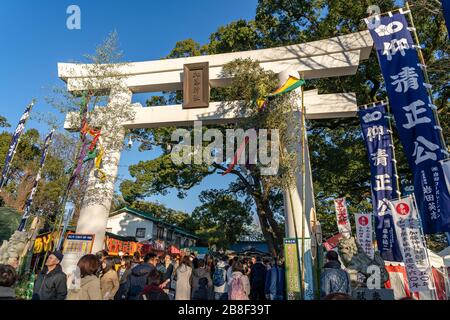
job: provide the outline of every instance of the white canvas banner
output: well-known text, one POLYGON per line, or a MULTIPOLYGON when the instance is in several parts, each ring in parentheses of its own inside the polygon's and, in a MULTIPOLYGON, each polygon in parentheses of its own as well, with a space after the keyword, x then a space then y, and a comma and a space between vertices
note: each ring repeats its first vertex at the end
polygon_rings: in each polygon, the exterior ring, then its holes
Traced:
POLYGON ((413 292, 420 292, 433 290, 433 285, 431 269, 427 253, 427 249, 422 236, 421 227, 418 213, 412 197, 409 196, 398 200, 392 200, 390 204, 399 246, 403 256, 410 289, 413 292))
POLYGON ((373 236, 372 221, 372 214, 355 214, 356 233, 356 237, 358 242, 361 246, 366 254, 372 259, 374 258, 373 236))
POLYGON ((334 201, 336 210, 336 214, 338 230, 345 238, 350 238, 351 234, 351 227, 350 222, 348 217, 348 213, 345 200, 345 196, 344 198, 335 199, 334 201))

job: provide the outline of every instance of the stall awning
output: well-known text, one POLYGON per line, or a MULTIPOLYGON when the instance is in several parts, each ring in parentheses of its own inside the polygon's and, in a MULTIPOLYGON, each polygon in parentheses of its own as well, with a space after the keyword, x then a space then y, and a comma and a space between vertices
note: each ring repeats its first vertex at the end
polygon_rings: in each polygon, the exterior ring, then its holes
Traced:
POLYGON ((126 236, 122 236, 108 232, 105 232, 105 235, 108 237, 123 241, 127 241, 138 242, 136 238, 134 237, 126 236))

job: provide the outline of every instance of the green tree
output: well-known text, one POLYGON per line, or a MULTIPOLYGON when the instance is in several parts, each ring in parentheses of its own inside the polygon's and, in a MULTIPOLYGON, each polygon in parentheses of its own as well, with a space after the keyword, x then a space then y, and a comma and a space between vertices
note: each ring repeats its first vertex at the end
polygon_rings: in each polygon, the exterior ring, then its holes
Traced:
POLYGON ((0 241, 2 242, 5 240, 9 240, 10 236, 16 231, 19 225, 20 221, 20 216, 18 212, 11 208, 5 207, 0 207, 0 241))
MULTIPOLYGON (((68 181, 67 171, 76 151, 76 141, 66 134, 56 133, 53 136, 52 142, 43 169, 41 179, 38 185, 37 192, 34 197, 31 209, 32 214, 38 213, 48 218, 49 221, 53 221, 55 214, 61 207, 61 200, 68 181)), ((22 214, 27 200, 34 184, 39 166, 44 142, 36 129, 29 129, 22 136, 9 172, 6 186, 0 192, 0 198, 3 205, 14 209, 18 213, 22 214)), ((12 138, 10 133, 4 132, 0 134, 0 160, 3 165, 6 154, 12 138)), ((81 201, 85 187, 84 183, 86 179, 82 179, 75 185, 71 199, 77 206, 81 201)))
MULTIPOLYGON (((314 185, 318 215, 324 226, 324 236, 328 237, 337 231, 334 219, 334 210, 332 199, 338 196, 347 196, 351 212, 370 212, 370 174, 358 118, 315 121, 308 121, 308 137, 310 146, 314 185), (344 159, 337 162, 332 159, 344 159)), ((396 1, 389 0, 367 1, 337 1, 303 0, 295 1, 259 0, 255 20, 258 31, 261 35, 261 41, 267 47, 312 41, 341 35, 368 29, 362 19, 367 16, 367 8, 375 3, 383 13, 396 8, 396 1)), ((430 76, 444 134, 448 145, 450 137, 449 86, 450 81, 449 45, 441 8, 437 1, 416 0, 411 2, 413 15, 421 42, 425 44, 424 55, 430 76)), ((368 60, 361 63, 355 76, 330 78, 308 81, 308 87, 318 88, 320 93, 343 92, 356 92, 358 105, 385 99, 386 94, 376 54, 373 52, 368 60)), ((396 146, 399 174, 402 180, 411 183, 411 174, 394 125, 394 142, 396 146)))
POLYGON ((251 209, 251 205, 249 201, 243 202, 237 199, 236 195, 228 193, 224 190, 210 189, 212 190, 202 191, 199 197, 202 204, 192 212, 192 217, 196 224, 195 232, 199 236, 207 240, 209 246, 214 245, 220 247, 227 248, 238 240, 242 235, 246 234, 246 229, 252 221, 251 209))
MULTIPOLYGON (((214 54, 308 42, 342 35, 368 29, 363 20, 367 15, 368 5, 377 4, 383 13, 396 8, 396 1, 390 0, 366 1, 352 0, 344 1, 306 0, 289 1, 285 0, 260 0, 257 7, 255 19, 248 21, 240 20, 221 27, 210 36, 210 42, 202 47, 191 39, 186 40, 189 45, 179 42, 168 57, 192 56, 207 53, 214 54)), ((324 226, 324 237, 330 236, 337 232, 332 198, 343 196, 347 197, 351 212, 371 212, 370 175, 367 156, 357 118, 307 121, 314 186, 318 216, 324 226)), ((414 17, 420 38, 426 46, 424 53, 434 91, 444 135, 449 140, 450 116, 448 103, 449 93, 449 49, 442 12, 425 0, 412 1, 414 17)), ((158 192, 179 186, 181 196, 190 188, 200 182, 206 175, 221 171, 221 168, 207 169, 200 167, 195 171, 191 168, 175 168, 164 158, 168 153, 164 153, 163 158, 147 164, 140 163, 137 167, 130 167, 137 174, 136 182, 144 178, 145 172, 149 171, 158 182, 150 182, 148 187, 144 181, 133 186, 131 182, 126 182, 124 192, 137 197, 141 194, 158 192), (162 180, 158 178, 160 168, 162 180)), ((361 63, 355 75, 320 79, 307 81, 307 88, 319 88, 319 93, 356 92, 358 105, 381 100, 387 96, 375 51, 368 60, 361 63)), ((154 144, 162 146, 169 146, 170 128, 140 132, 143 139, 143 146, 148 149, 154 144)), ((278 189, 267 196, 267 202, 265 206, 278 225, 282 229, 283 206, 273 199, 282 197, 278 189)), ((411 173, 408 167, 394 125, 394 142, 396 146, 401 180, 411 181, 411 173)), ((229 192, 238 192, 256 199, 246 187, 245 180, 237 175, 236 183, 229 188, 229 192)), ((211 95, 212 100, 222 100, 231 94, 227 89, 212 89, 211 95)), ((264 224, 264 218, 260 226, 268 243, 274 238, 268 230, 274 230, 270 224, 264 224)), ((181 103, 181 93, 170 95, 170 103, 181 103)), ((238 89, 251 90, 254 86, 249 85, 238 89)), ((254 194, 266 194, 260 190, 254 194)))
POLYGON ((10 127, 10 125, 5 117, 1 116, 0 117, 0 127, 10 127))
MULTIPOLYGON (((37 130, 33 129, 26 131, 22 136, 20 141, 17 147, 15 156, 13 160, 10 164, 10 168, 6 178, 6 183, 0 192, 0 196, 4 204, 9 207, 14 209, 19 212, 23 210, 26 200, 34 182, 35 174, 37 170, 37 162, 40 153, 39 142, 39 134, 37 130)), ((7 132, 3 132, 0 136, 0 158, 1 170, 3 170, 4 163, 13 135, 7 132)))
POLYGON ((208 54, 215 54, 227 52, 237 52, 257 49, 259 46, 259 38, 254 21, 247 21, 242 19, 233 22, 225 26, 219 27, 217 31, 211 34, 209 38, 210 42, 204 46, 208 54))
MULTIPOLYGON (((221 162, 215 162, 210 165, 202 164, 175 164, 172 160, 170 152, 175 144, 170 139, 171 131, 166 129, 153 130, 139 130, 141 139, 147 139, 150 143, 141 145, 149 148, 154 144, 162 147, 163 155, 153 160, 140 162, 129 167, 130 174, 135 180, 124 180, 121 185, 121 191, 125 200, 130 203, 154 194, 165 194, 173 188, 179 191, 179 197, 182 198, 189 189, 198 184, 208 175, 226 171, 226 164, 221 162)), ((287 110, 291 110, 292 103, 289 96, 276 99, 270 103, 270 112, 258 112, 253 102, 258 97, 265 96, 276 88, 277 81, 275 75, 262 69, 257 62, 246 60, 237 60, 224 67, 224 72, 233 75, 234 79, 232 85, 222 92, 225 101, 243 101, 241 108, 245 109, 249 117, 244 121, 229 126, 214 126, 223 132, 227 128, 236 128, 247 129, 254 128, 279 129, 281 140, 288 140, 287 128, 288 118, 287 110)), ((276 176, 266 176, 261 174, 261 166, 252 166, 246 169, 236 168, 230 172, 238 180, 229 187, 228 191, 237 194, 241 194, 243 198, 250 199, 254 203, 262 231, 268 243, 271 253, 276 254, 280 251, 284 234, 279 212, 280 205, 280 195, 282 188, 293 175, 290 169, 296 167, 287 162, 291 157, 286 156, 286 161, 281 161, 281 168, 276 176)), ((209 144, 204 142, 204 148, 209 144)))

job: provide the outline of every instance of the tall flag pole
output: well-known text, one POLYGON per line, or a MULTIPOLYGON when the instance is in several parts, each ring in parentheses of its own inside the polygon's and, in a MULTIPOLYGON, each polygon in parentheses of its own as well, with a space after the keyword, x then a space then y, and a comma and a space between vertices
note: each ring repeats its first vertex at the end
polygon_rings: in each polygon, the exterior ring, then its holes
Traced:
POLYGON ((31 205, 39 183, 44 165, 48 152, 51 142, 54 131, 53 128, 50 133, 46 136, 42 153, 40 162, 40 166, 37 174, 35 180, 32 190, 29 196, 25 205, 25 210, 18 228, 18 231, 24 231, 27 221, 30 216, 31 209, 31 205))
POLYGON ((371 189, 373 210, 373 214, 375 218, 375 230, 378 247, 382 258, 389 261, 402 261, 402 255, 398 245, 392 215, 389 206, 389 200, 400 197, 398 178, 395 163, 396 163, 390 126, 388 116, 386 112, 386 104, 384 102, 366 109, 360 109, 358 113, 360 118, 361 127, 364 138, 370 164, 371 178, 371 189))
POLYGON ((449 39, 450 37, 450 1, 448 0, 440 0, 442 1, 442 5, 444 14, 444 18, 446 23, 448 34, 449 39))
POLYGON ((391 142, 390 146, 392 151, 393 173, 394 171, 396 190, 396 192, 399 197, 401 196, 400 178, 398 174, 397 162, 396 157, 395 147, 393 139, 392 118, 393 120, 391 109, 388 101, 386 104, 386 109, 387 113, 385 117, 386 118, 388 122, 389 129, 388 131, 390 136, 391 142))
MULTIPOLYGON (((432 110, 437 126, 442 145, 446 150, 446 145, 439 119, 437 109, 434 105, 433 99, 432 88, 426 65, 416 27, 415 26, 413 17, 410 8, 408 0, 406 3, 407 13, 411 24, 411 28, 409 28, 414 36, 416 46, 412 48, 416 49, 420 62, 422 71, 425 78, 426 83, 423 84, 427 90, 432 106, 433 104, 432 110)), ((444 0, 444 2, 448 2, 448 0, 444 0)), ((447 152, 447 157, 449 156, 447 152)))
POLYGON ((414 32, 415 40, 419 40, 413 23, 410 29, 405 14, 411 18, 411 12, 408 5, 406 11, 400 8, 399 13, 382 16, 378 15, 371 17, 374 21, 365 20, 374 41, 391 107, 396 123, 401 142, 414 178, 414 191, 425 234, 430 234, 450 231, 450 191, 447 189, 441 160, 448 158, 448 153, 439 123, 437 109, 432 100, 431 89, 421 49, 414 41, 410 31, 414 32))
POLYGON ((8 178, 11 163, 14 158, 21 136, 24 131, 26 122, 27 122, 30 113, 35 103, 34 98, 31 103, 27 107, 25 111, 19 121, 19 123, 15 131, 6 156, 5 162, 0 179, 0 190, 3 188, 8 178))

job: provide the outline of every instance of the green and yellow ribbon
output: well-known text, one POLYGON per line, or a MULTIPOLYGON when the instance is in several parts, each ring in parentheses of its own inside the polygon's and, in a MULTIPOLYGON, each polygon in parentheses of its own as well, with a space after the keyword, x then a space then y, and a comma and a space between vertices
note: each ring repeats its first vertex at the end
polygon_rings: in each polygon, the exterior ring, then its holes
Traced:
POLYGON ((257 99, 256 103, 257 103, 259 109, 262 110, 266 104, 269 99, 273 98, 282 94, 290 92, 300 87, 305 84, 305 80, 290 76, 289 77, 285 83, 280 87, 272 93, 268 95, 264 98, 257 99))

